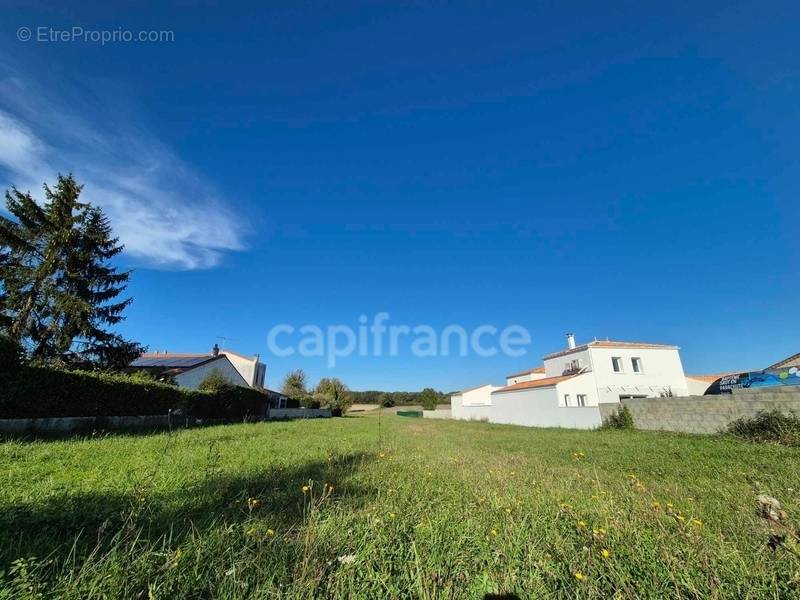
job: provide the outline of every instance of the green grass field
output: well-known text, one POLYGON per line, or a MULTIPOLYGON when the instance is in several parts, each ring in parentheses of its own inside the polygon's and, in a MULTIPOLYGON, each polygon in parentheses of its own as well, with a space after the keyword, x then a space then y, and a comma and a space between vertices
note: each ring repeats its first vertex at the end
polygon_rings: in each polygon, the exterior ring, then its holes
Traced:
POLYGON ((800 450, 720 438, 632 432, 589 432, 535 429, 371 415, 339 419, 223 426, 151 435, 122 435, 61 441, 6 441, 0 445, 0 543, 1 597, 243 598, 481 598, 486 594, 515 594, 521 597, 594 597, 775 598, 800 596, 800 557, 792 552, 792 537, 800 522, 800 450), (787 513, 787 526, 773 525, 756 515, 758 493, 778 497, 787 513), (786 543, 770 549, 769 534, 787 535, 786 543))

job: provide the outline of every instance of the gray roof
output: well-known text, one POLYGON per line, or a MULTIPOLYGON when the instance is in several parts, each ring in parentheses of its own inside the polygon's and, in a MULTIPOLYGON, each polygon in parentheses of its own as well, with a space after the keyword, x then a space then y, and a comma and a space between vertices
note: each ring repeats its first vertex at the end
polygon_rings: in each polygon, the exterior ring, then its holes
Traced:
POLYGON ((184 356, 172 356, 168 355, 160 356, 152 356, 144 355, 133 361, 130 365, 132 367, 152 367, 175 368, 188 368, 193 367, 213 359, 214 355, 184 356))

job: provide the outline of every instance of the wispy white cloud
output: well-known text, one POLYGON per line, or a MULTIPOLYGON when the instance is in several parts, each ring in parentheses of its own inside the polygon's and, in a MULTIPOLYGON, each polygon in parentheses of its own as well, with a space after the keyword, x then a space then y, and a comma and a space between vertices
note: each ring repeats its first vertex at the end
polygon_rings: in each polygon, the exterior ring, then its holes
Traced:
POLYGON ((26 81, 0 61, 0 182, 7 187, 12 184, 37 196, 43 182, 53 183, 57 173, 73 172, 84 187, 83 195, 87 200, 104 208, 129 255, 151 266, 174 269, 201 269, 217 266, 225 252, 243 249, 244 225, 209 183, 197 174, 151 134, 136 126, 129 113, 112 111, 94 95, 75 89, 66 90, 55 100, 32 82, 26 81))

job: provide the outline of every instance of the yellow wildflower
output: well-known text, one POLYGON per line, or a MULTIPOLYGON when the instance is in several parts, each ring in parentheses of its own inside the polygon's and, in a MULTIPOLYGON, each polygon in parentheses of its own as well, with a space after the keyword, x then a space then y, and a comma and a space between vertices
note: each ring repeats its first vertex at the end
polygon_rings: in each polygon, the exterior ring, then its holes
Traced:
POLYGON ((267 532, 267 536, 271 537, 275 535, 275 531, 272 529, 267 529, 266 534, 267 532))
POLYGON ((309 492, 310 489, 308 485, 303 485, 302 488, 303 493, 305 493, 309 492))
POLYGON ((498 535, 498 531, 497 530, 493 528, 490 532, 492 536, 496 536, 498 535))
POLYGON ((579 581, 584 581, 586 578, 586 576, 582 573, 579 571, 577 572, 575 572, 574 575, 575 579, 579 581))
POLYGON ((604 549, 601 550, 601 556, 605 559, 609 558, 610 554, 609 550, 604 548, 604 549))
POLYGON ((577 524, 579 529, 585 529, 587 526, 586 522, 585 522, 581 520, 577 524))

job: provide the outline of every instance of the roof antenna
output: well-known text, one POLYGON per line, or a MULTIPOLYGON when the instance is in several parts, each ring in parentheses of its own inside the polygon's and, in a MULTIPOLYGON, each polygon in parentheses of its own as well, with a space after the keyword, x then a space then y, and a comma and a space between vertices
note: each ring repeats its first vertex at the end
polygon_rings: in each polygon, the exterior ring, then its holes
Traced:
POLYGON ((238 341, 238 340, 224 336, 217 336, 216 339, 221 340, 221 346, 220 351, 224 351, 225 350, 226 342, 231 341, 238 341))

